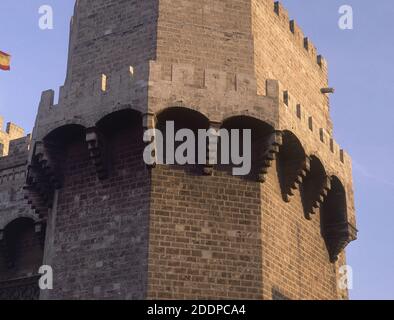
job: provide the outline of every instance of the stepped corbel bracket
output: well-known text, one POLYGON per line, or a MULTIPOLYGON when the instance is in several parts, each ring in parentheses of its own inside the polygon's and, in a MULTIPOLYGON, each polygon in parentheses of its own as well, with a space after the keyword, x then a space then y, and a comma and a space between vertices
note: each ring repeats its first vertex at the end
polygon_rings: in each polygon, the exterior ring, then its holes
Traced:
POLYGON ((286 181, 285 187, 283 191, 284 200, 287 202, 291 202, 291 197, 294 196, 296 190, 299 190, 300 186, 307 174, 310 170, 311 166, 311 160, 307 155, 302 162, 296 161, 287 164, 291 167, 289 171, 287 176, 285 177, 286 181))
POLYGON ((275 131, 266 138, 265 146, 263 149, 262 154, 258 162, 261 163, 258 173, 258 180, 263 183, 266 181, 266 177, 269 169, 272 165, 273 161, 277 160, 277 154, 278 154, 283 143, 283 137, 281 131, 275 131))
POLYGON ((40 141, 35 143, 31 163, 28 168, 26 183, 24 189, 25 193, 24 197, 30 207, 40 219, 45 219, 48 212, 48 208, 51 208, 53 204, 53 197, 55 189, 60 189, 62 184, 60 176, 59 162, 62 154, 55 144, 40 141))
POLYGON ((46 224, 44 220, 39 220, 41 221, 36 221, 34 227, 35 232, 38 236, 41 247, 44 248, 45 244, 45 234, 46 224))
POLYGON ((39 218, 44 220, 48 212, 48 209, 52 207, 53 203, 53 197, 54 189, 52 185, 48 182, 46 177, 40 172, 39 168, 31 166, 29 166, 27 174, 27 183, 24 187, 24 198, 27 202, 29 206, 39 218))
POLYGON ((100 180, 103 180, 107 178, 109 169, 108 166, 108 155, 107 144, 104 137, 100 132, 97 127, 91 127, 86 130, 86 141, 91 161, 95 167, 97 175, 100 180))
POLYGON ((331 180, 329 176, 326 176, 323 183, 320 188, 319 192, 317 194, 317 198, 311 201, 310 207, 307 208, 306 213, 306 218, 311 221, 312 217, 312 215, 316 214, 321 207, 325 200, 328 194, 328 193, 331 189, 331 180))
POLYGON ((220 136, 219 137, 219 132, 221 124, 220 122, 216 122, 212 121, 210 124, 208 132, 208 137, 206 147, 206 162, 204 166, 203 167, 203 174, 207 176, 212 176, 214 172, 214 166, 217 165, 218 161, 218 148, 220 136))
POLYGON ((346 248, 349 243, 357 239, 357 234, 358 230, 349 222, 342 222, 344 223, 339 223, 326 226, 324 232, 323 236, 326 243, 331 263, 335 263, 338 259, 339 254, 346 248))
POLYGON ((41 175, 46 177, 37 177, 37 182, 40 183, 45 180, 49 182, 54 189, 60 189, 62 185, 61 171, 58 166, 61 160, 62 151, 56 145, 52 143, 36 142, 33 157, 33 166, 37 168, 41 175))
POLYGON ((157 123, 157 119, 155 114, 153 113, 147 113, 143 115, 142 119, 143 123, 142 122, 144 133, 144 142, 146 146, 150 145, 151 149, 151 156, 149 160, 145 159, 145 162, 148 169, 150 169, 155 168, 158 163, 158 158, 159 158, 157 146, 157 140, 156 142, 157 137, 155 135, 155 131, 157 123), (150 131, 149 140, 148 140, 146 134, 147 136, 148 131, 150 131))

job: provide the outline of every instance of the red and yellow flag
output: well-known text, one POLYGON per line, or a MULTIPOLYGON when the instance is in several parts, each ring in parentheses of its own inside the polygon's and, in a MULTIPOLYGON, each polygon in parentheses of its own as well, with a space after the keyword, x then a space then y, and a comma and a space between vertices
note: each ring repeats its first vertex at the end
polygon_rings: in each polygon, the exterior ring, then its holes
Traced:
POLYGON ((6 71, 10 70, 10 66, 11 56, 8 54, 4 52, 0 51, 0 70, 6 70, 6 71))

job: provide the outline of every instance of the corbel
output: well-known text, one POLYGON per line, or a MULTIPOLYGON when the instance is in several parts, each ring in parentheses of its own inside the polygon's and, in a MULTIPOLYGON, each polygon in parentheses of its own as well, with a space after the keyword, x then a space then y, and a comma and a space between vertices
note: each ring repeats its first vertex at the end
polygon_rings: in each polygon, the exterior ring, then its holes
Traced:
POLYGON ((212 176, 214 172, 214 165, 216 165, 218 161, 218 154, 219 132, 221 124, 220 122, 212 121, 211 121, 209 125, 208 136, 208 142, 206 145, 206 162, 204 166, 203 167, 203 174, 207 176, 212 176))
POLYGON ((155 131, 157 123, 156 115, 154 113, 148 112, 142 116, 144 135, 145 135, 145 132, 149 130, 153 130, 153 134, 150 141, 144 141, 146 145, 152 145, 153 147, 152 154, 153 160, 152 158, 150 163, 146 163, 147 168, 150 169, 154 168, 158 163, 157 144, 155 133, 155 131))
POLYGON ((95 166, 97 175, 100 180, 105 180, 108 176, 108 155, 107 144, 104 137, 98 129, 97 127, 91 127, 86 130, 86 140, 90 159, 94 166, 95 166))
POLYGON ((260 160, 261 164, 258 174, 258 180, 262 183, 266 181, 266 176, 270 167, 272 166, 273 161, 277 159, 277 154, 279 153, 281 145, 283 144, 283 139, 281 131, 275 131, 269 135, 266 139, 265 148, 264 146, 262 156, 260 160))

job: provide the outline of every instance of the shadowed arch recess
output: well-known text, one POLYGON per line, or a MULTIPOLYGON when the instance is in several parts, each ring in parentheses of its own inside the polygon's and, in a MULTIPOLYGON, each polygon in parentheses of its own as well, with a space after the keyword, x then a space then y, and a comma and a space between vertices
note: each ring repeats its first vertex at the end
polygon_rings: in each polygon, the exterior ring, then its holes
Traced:
POLYGON ((277 169, 283 197, 286 202, 290 202, 290 197, 294 195, 295 190, 297 190, 302 182, 309 168, 309 163, 303 145, 295 134, 290 131, 286 130, 282 132, 283 142, 278 155, 278 162, 277 169))
POLYGON ((31 218, 21 217, 10 222, 4 229, 3 234, 3 238, 0 242, 0 281, 16 279, 36 275, 43 262, 43 248, 45 233, 45 225, 39 224, 31 218))
MULTIPOLYGON (((246 157, 242 153, 246 151, 248 146, 244 146, 244 135, 248 133, 245 130, 250 130, 251 138, 250 144, 251 150, 251 164, 250 173, 243 177, 257 181, 267 161, 266 157, 267 153, 266 152, 269 147, 269 142, 271 137, 275 132, 273 127, 268 123, 249 115, 234 115, 224 120, 221 126, 221 129, 227 129, 230 136, 233 129, 239 130, 239 146, 231 141, 229 153, 232 155, 234 146, 240 148, 235 153, 246 157)), ((219 169, 227 171, 234 167, 240 166, 235 162, 230 155, 230 165, 223 165, 222 146, 222 140, 220 140, 219 149, 219 169)))
POLYGON ((324 201, 330 187, 330 181, 325 170, 324 166, 318 157, 313 155, 308 158, 309 164, 309 170, 304 178, 300 188, 301 196, 305 217, 309 220, 311 219, 311 215, 317 213, 317 211, 321 206, 324 201))
POLYGON ((348 220, 347 206, 346 191, 341 181, 335 176, 331 176, 330 180, 331 182, 331 188, 322 206, 321 215, 321 231, 327 247, 331 262, 335 262, 337 260, 340 253, 350 242, 356 239, 357 235, 357 230, 348 220))

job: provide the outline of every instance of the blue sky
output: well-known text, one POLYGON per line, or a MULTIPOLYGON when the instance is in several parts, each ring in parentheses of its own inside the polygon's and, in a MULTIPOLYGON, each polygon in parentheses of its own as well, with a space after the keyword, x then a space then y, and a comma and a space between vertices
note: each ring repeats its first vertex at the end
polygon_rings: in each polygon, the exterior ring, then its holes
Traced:
MULTIPOLYGON (((358 220, 359 239, 348 247, 348 263, 352 266, 354 274, 354 289, 350 292, 353 299, 394 299, 394 216, 393 212, 394 192, 394 171, 392 167, 394 156, 393 140, 394 134, 394 110, 393 106, 394 82, 394 27, 392 22, 394 17, 394 1, 382 0, 377 3, 365 0, 282 0, 290 13, 316 45, 320 53, 328 59, 330 70, 330 85, 337 89, 331 100, 331 111, 334 122, 335 138, 353 157, 357 216, 358 220), (354 11, 354 30, 342 30, 338 28, 339 7, 346 4, 352 6, 354 11)), ((0 50, 13 54, 12 72, 0 72, 0 114, 8 121, 16 122, 28 131, 32 129, 41 91, 52 88, 57 90, 64 80, 67 57, 69 22, 75 0, 48 0, 44 3, 36 0, 0 0, 0 50), (38 8, 45 3, 54 8, 54 30, 43 31, 38 28, 38 8)))

